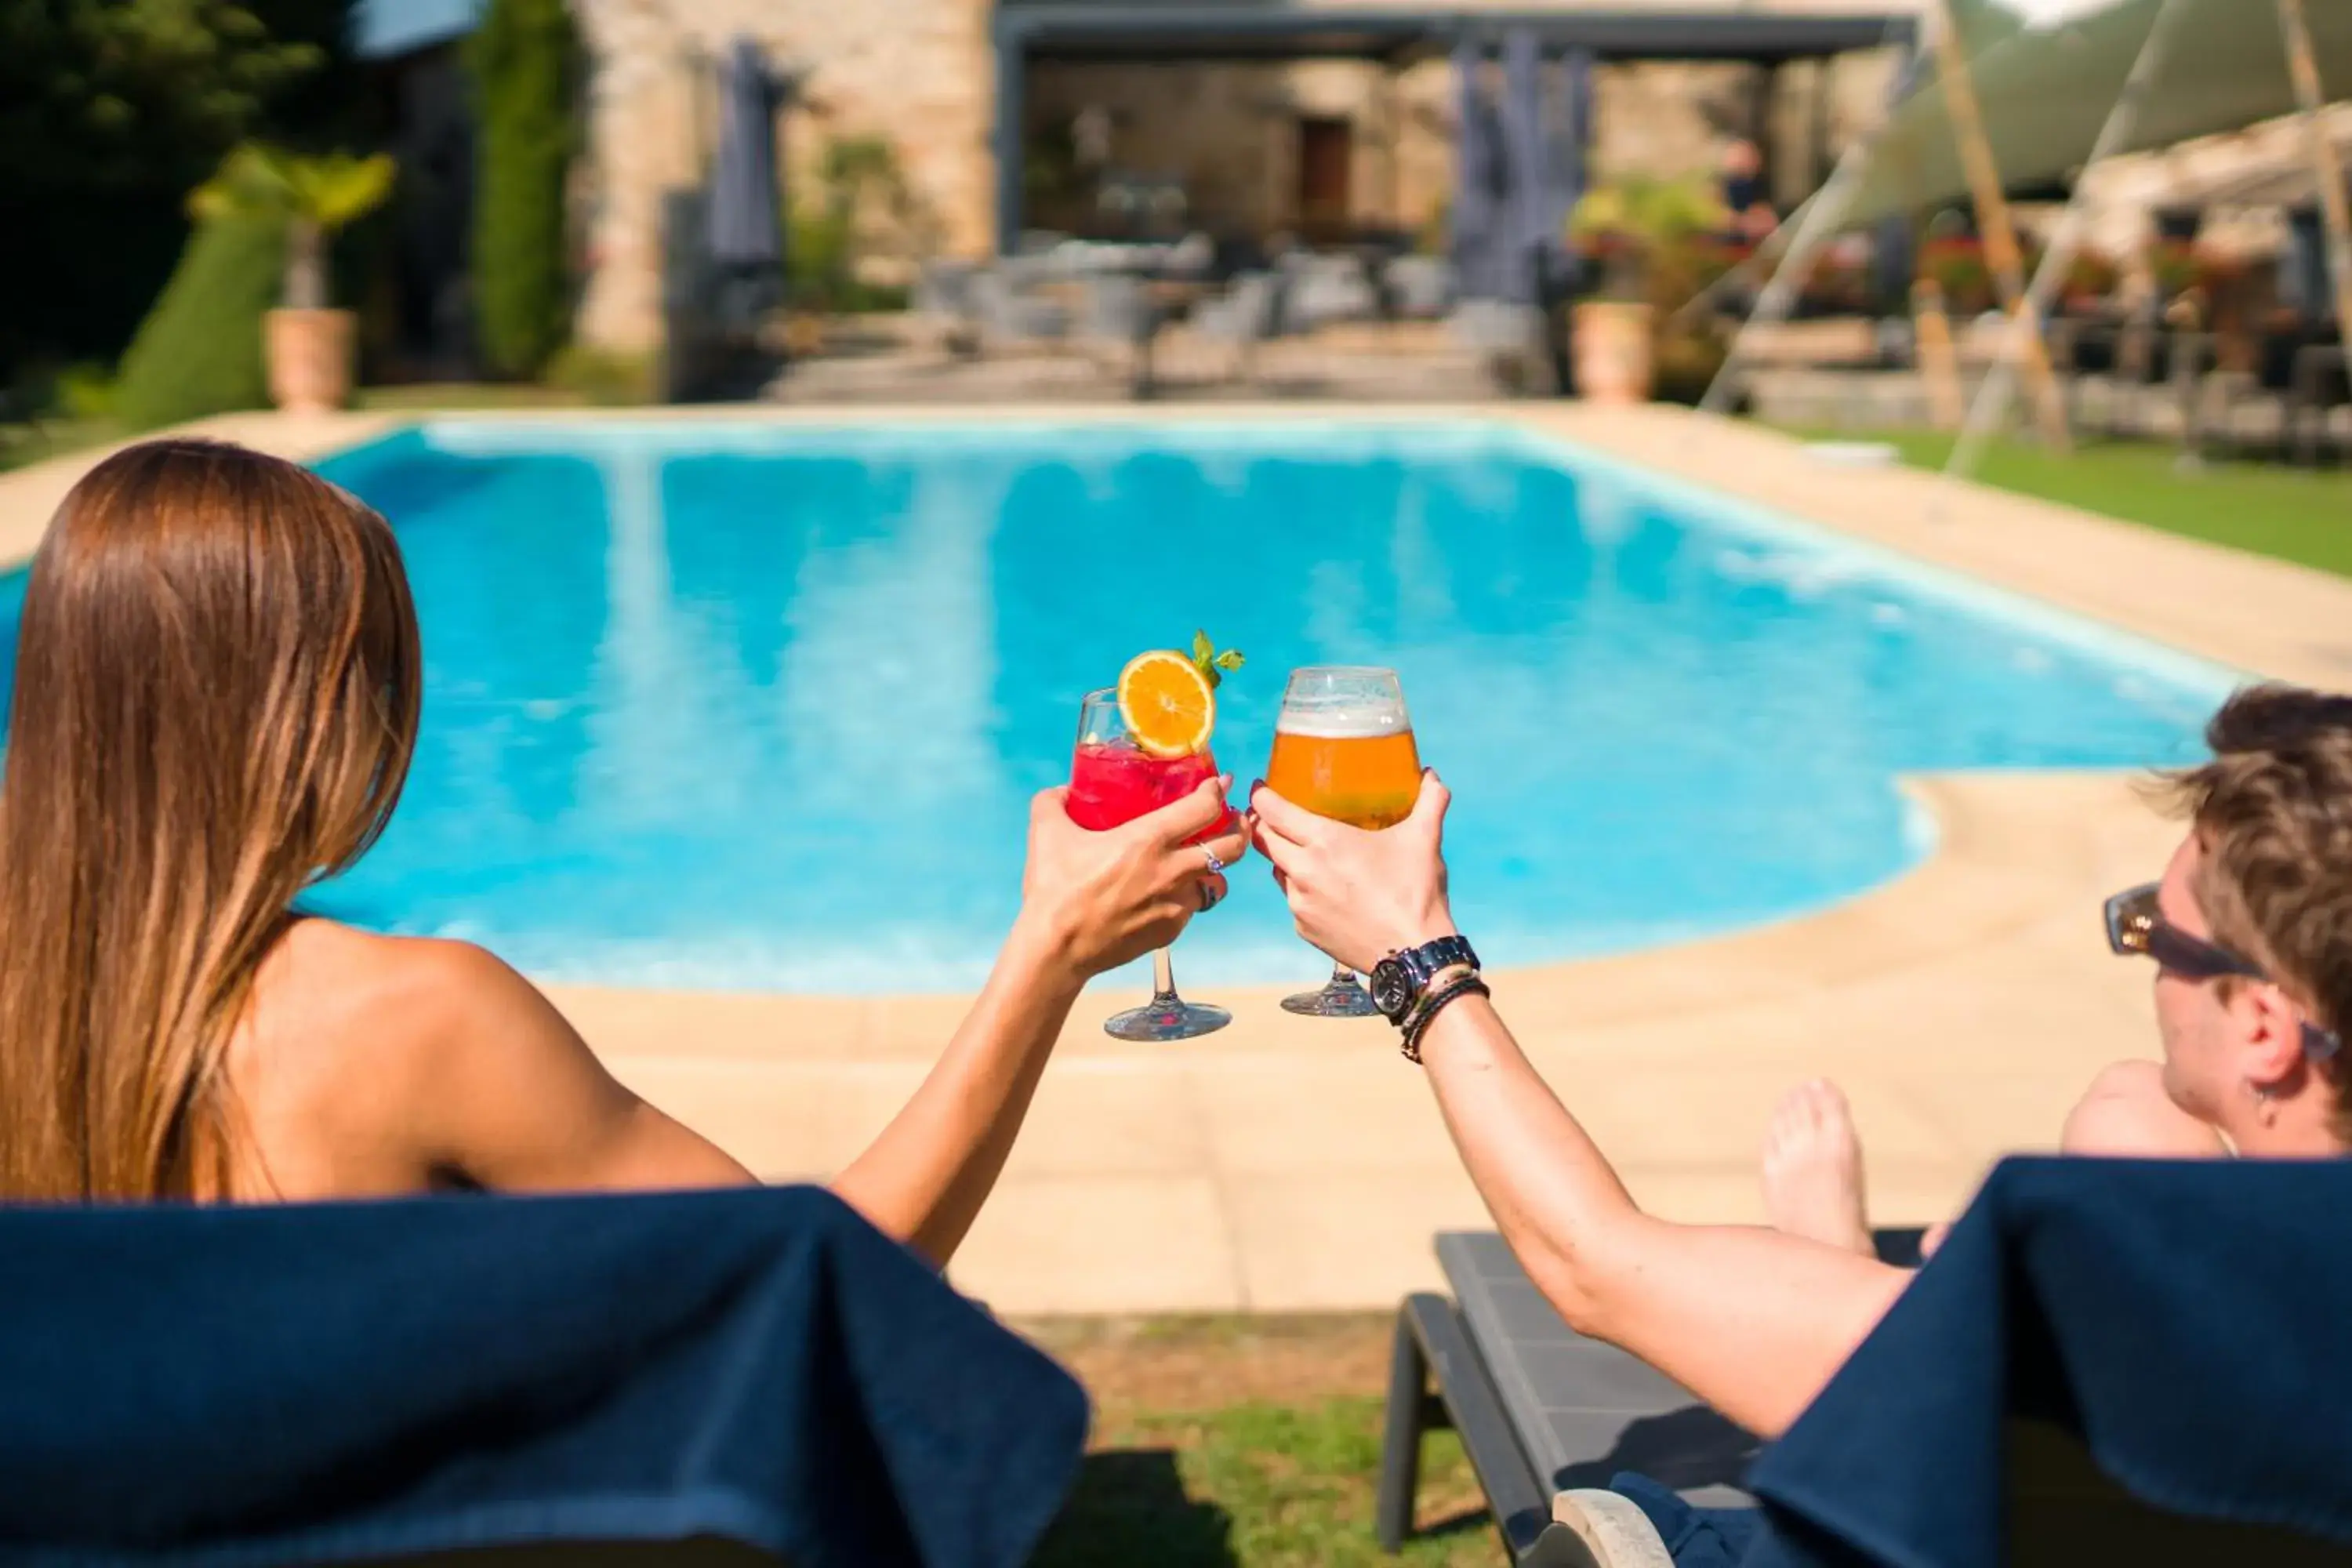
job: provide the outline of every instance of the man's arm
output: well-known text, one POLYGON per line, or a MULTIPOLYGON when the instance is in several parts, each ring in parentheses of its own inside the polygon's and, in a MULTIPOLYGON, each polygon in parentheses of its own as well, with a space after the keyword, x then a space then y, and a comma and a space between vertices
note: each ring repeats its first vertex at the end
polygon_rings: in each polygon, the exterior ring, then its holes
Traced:
MULTIPOLYGON (((1908 1274, 1851 1253, 1761 1228, 1679 1226, 1642 1214, 1595 1143, 1526 1058, 1490 1001, 1471 994, 1454 1002, 1433 1019, 1423 1038, 1423 1058, 1452 1138, 1505 1238, 1544 1295, 1579 1331, 1623 1346, 1750 1431, 1777 1436, 1810 1401, 1902 1290, 1908 1274)), ((1384 955, 1454 932, 1442 853, 1442 824, 1449 795, 1432 774, 1409 821, 1383 833, 1366 833, 1310 816, 1262 788, 1253 799, 1260 845, 1285 887, 1300 933, 1342 963, 1364 971, 1384 955)))
POLYGON ((1108 833, 1087 832, 1068 820, 1066 789, 1047 790, 1034 800, 1022 914, 983 993, 912 1099, 870 1146, 835 1181, 835 1189, 882 1226, 943 1266, 967 1232, 1003 1167, 1050 1053, 1086 979, 1173 942, 1193 914, 1224 896, 1225 879, 1206 870, 1209 850, 1227 865, 1246 854, 1248 841, 1237 827, 1204 847, 1185 842, 1225 817, 1224 780, 1216 780, 1166 807, 1108 833))
POLYGON ((1848 1251, 1762 1228, 1676 1225, 1642 1214, 1589 1135, 1531 1067, 1488 1000, 1473 995, 1453 1003, 1433 1020, 1422 1042, 1423 1060, 1451 1135, 1502 1234, 1538 1288, 1578 1331, 1623 1346, 1750 1431, 1775 1436, 1809 1404, 1902 1291, 1909 1274, 1848 1251))

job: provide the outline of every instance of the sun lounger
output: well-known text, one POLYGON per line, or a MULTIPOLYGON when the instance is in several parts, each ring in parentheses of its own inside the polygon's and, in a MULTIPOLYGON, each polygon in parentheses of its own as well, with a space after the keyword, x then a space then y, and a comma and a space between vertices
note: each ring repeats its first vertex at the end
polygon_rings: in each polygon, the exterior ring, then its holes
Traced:
MULTIPOLYGON (((1449 1232, 1436 1237, 1436 1252, 1454 1295, 1415 1294, 1400 1310, 1390 1385, 1378 1521, 1381 1544, 1395 1552, 1411 1530, 1421 1436, 1430 1428, 1456 1430, 1478 1475, 1512 1562, 1533 1568, 1581 1563, 1581 1548, 1553 1517, 1553 1499, 1572 1489, 1605 1487, 1612 1476, 1629 1470, 1655 1478, 1695 1504, 1722 1506, 1750 1501, 1738 1483, 1757 1451, 1757 1441, 1631 1354, 1573 1331, 1542 1297, 1497 1234, 1449 1232)), ((1916 1258, 1919 1232, 1885 1232, 1881 1250, 1892 1258, 1916 1258)))
POLYGON ((1071 1378, 825 1192, 806 1188, 578 1198, 459 1198, 326 1205, 0 1209, 0 1561, 161 1568, 364 1562, 697 1568, 762 1562, 1013 1568, 1025 1561, 1077 1472, 1087 1414, 1071 1378))
MULTIPOLYGON (((2352 1162, 2148 1162, 2035 1159, 2003 1163, 1937 1256, 1794 1426, 1746 1468, 1747 1505, 1711 1487, 1712 1468, 1678 1469, 1631 1439, 1674 1396, 1654 1384, 1639 1415, 1603 1384, 1566 1384, 1599 1361, 1491 1308, 1417 1297, 1405 1309, 1439 1323, 1431 1357, 1517 1562, 1601 1568, 1822 1568, 1901 1563, 1909 1568, 1975 1568, 1981 1564, 2352 1563, 2352 1257, 2341 1244, 2344 1213, 2352 1212, 2352 1162), (1553 1431, 1574 1434, 1573 1485, 1559 1487, 1559 1447, 1507 1389, 1521 1375, 1533 1381, 1553 1431), (1614 1488, 1598 1472, 1612 1465, 1658 1482, 1614 1488), (1696 1525, 1693 1539, 1670 1552, 1667 1536, 1696 1525)), ((1477 1257, 1472 1300, 1513 1298, 1490 1253, 1454 1243, 1447 1274, 1477 1257)), ((1398 1510, 1383 1491, 1383 1537, 1398 1510)), ((1391 1437, 1403 1426, 1392 1394, 1391 1437)))

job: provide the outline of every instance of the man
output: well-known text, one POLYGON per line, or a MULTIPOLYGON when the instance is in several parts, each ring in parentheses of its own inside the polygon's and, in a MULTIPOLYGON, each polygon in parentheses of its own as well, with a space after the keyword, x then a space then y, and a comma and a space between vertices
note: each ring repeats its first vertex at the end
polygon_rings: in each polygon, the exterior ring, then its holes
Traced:
POLYGON ((1726 239, 1735 244, 1752 246, 1761 243, 1778 226, 1779 219, 1763 186, 1761 153, 1754 142, 1737 139, 1724 150, 1718 179, 1718 192, 1727 215, 1726 239))
MULTIPOLYGON (((1412 817, 1391 831, 1367 834, 1307 814, 1260 785, 1252 797, 1255 837, 1286 890, 1299 932, 1342 963, 1375 973, 1375 990, 1428 1074, 1450 1132, 1496 1223, 1535 1283, 1574 1328, 1636 1353, 1754 1433, 1776 1436, 1801 1412, 1906 1286, 1909 1275, 1871 1257, 1861 1221, 1857 1153, 1848 1190, 1832 1180, 1852 1142, 1842 1103, 1809 1089, 1784 1112, 1810 1187, 1800 1202, 1785 1182, 1779 1228, 1675 1225, 1642 1213, 1584 1130, 1529 1065, 1486 994, 1450 911, 1441 840, 1448 792, 1430 774, 1412 817)), ((2110 900, 2106 919, 2114 952, 2152 957, 2163 1064, 2126 1064, 2103 1074, 2067 1121, 2066 1146, 2079 1153, 2282 1157, 2342 1154, 2352 1147, 2337 1035, 2352 1018, 2352 699, 2266 686, 2233 697, 2208 728, 2214 760, 2171 781, 2190 826, 2160 881, 2110 900)))

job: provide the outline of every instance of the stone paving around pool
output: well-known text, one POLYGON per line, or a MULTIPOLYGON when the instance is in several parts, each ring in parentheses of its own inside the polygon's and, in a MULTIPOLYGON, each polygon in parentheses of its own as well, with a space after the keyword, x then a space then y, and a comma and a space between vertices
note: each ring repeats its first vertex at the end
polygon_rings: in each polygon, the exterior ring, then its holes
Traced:
MULTIPOLYGON (((1847 1088, 1866 1143, 1874 1218, 1919 1223, 1954 1211, 2000 1152, 2050 1146, 2070 1100, 2104 1063, 2156 1050, 2146 971, 2107 955, 2097 916, 2105 894, 2155 875, 2178 836, 2118 775, 2009 773, 1911 780, 1942 827, 1939 851, 1916 872, 1826 913, 1701 944, 1496 975, 1496 996, 1538 1067, 1617 1163, 1637 1198, 1671 1217, 1757 1221, 1756 1152, 1772 1100, 1803 1078, 1828 1075, 1847 1088)), ((1385 1025, 1297 1019, 1277 1010, 1278 989, 1217 993, 1237 1016, 1229 1031, 1186 1046, 1127 1047, 1100 1035, 1098 1019, 1129 996, 1089 994, 1074 1017, 1002 1183, 952 1270, 960 1284, 1001 1310, 1025 1314, 1378 1307, 1435 1281, 1431 1232, 1485 1222, 1418 1072, 1399 1059, 1385 1025)), ((2352 685, 2352 583, 1907 470, 1832 467, 1769 432, 1669 409, 1432 409, 1433 416, 1507 419, 1839 529, 2245 670, 2327 688, 2352 685)), ((957 998, 838 999, 560 988, 554 997, 625 1080, 772 1178, 820 1177, 843 1163, 903 1100, 962 1010, 957 998)), ((203 429, 298 458, 318 456, 408 422, 399 415, 210 421, 203 429)), ((0 560, 29 553, 58 498, 96 457, 87 453, 0 477, 0 560)), ((613 416, 831 422, 843 416, 746 408, 613 416)), ((1097 407, 1071 418, 1134 417, 1097 407)))

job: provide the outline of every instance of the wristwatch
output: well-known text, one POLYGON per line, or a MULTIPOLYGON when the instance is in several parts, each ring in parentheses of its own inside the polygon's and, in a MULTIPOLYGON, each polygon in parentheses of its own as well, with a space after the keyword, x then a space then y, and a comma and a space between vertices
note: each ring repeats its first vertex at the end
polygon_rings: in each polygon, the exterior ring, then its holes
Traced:
POLYGON ((1475 971, 1480 963, 1469 942, 1458 934, 1440 938, 1413 949, 1393 952, 1375 964, 1370 973, 1370 993, 1376 1007, 1393 1024, 1401 1028, 1436 975, 1451 967, 1466 966, 1475 971))

